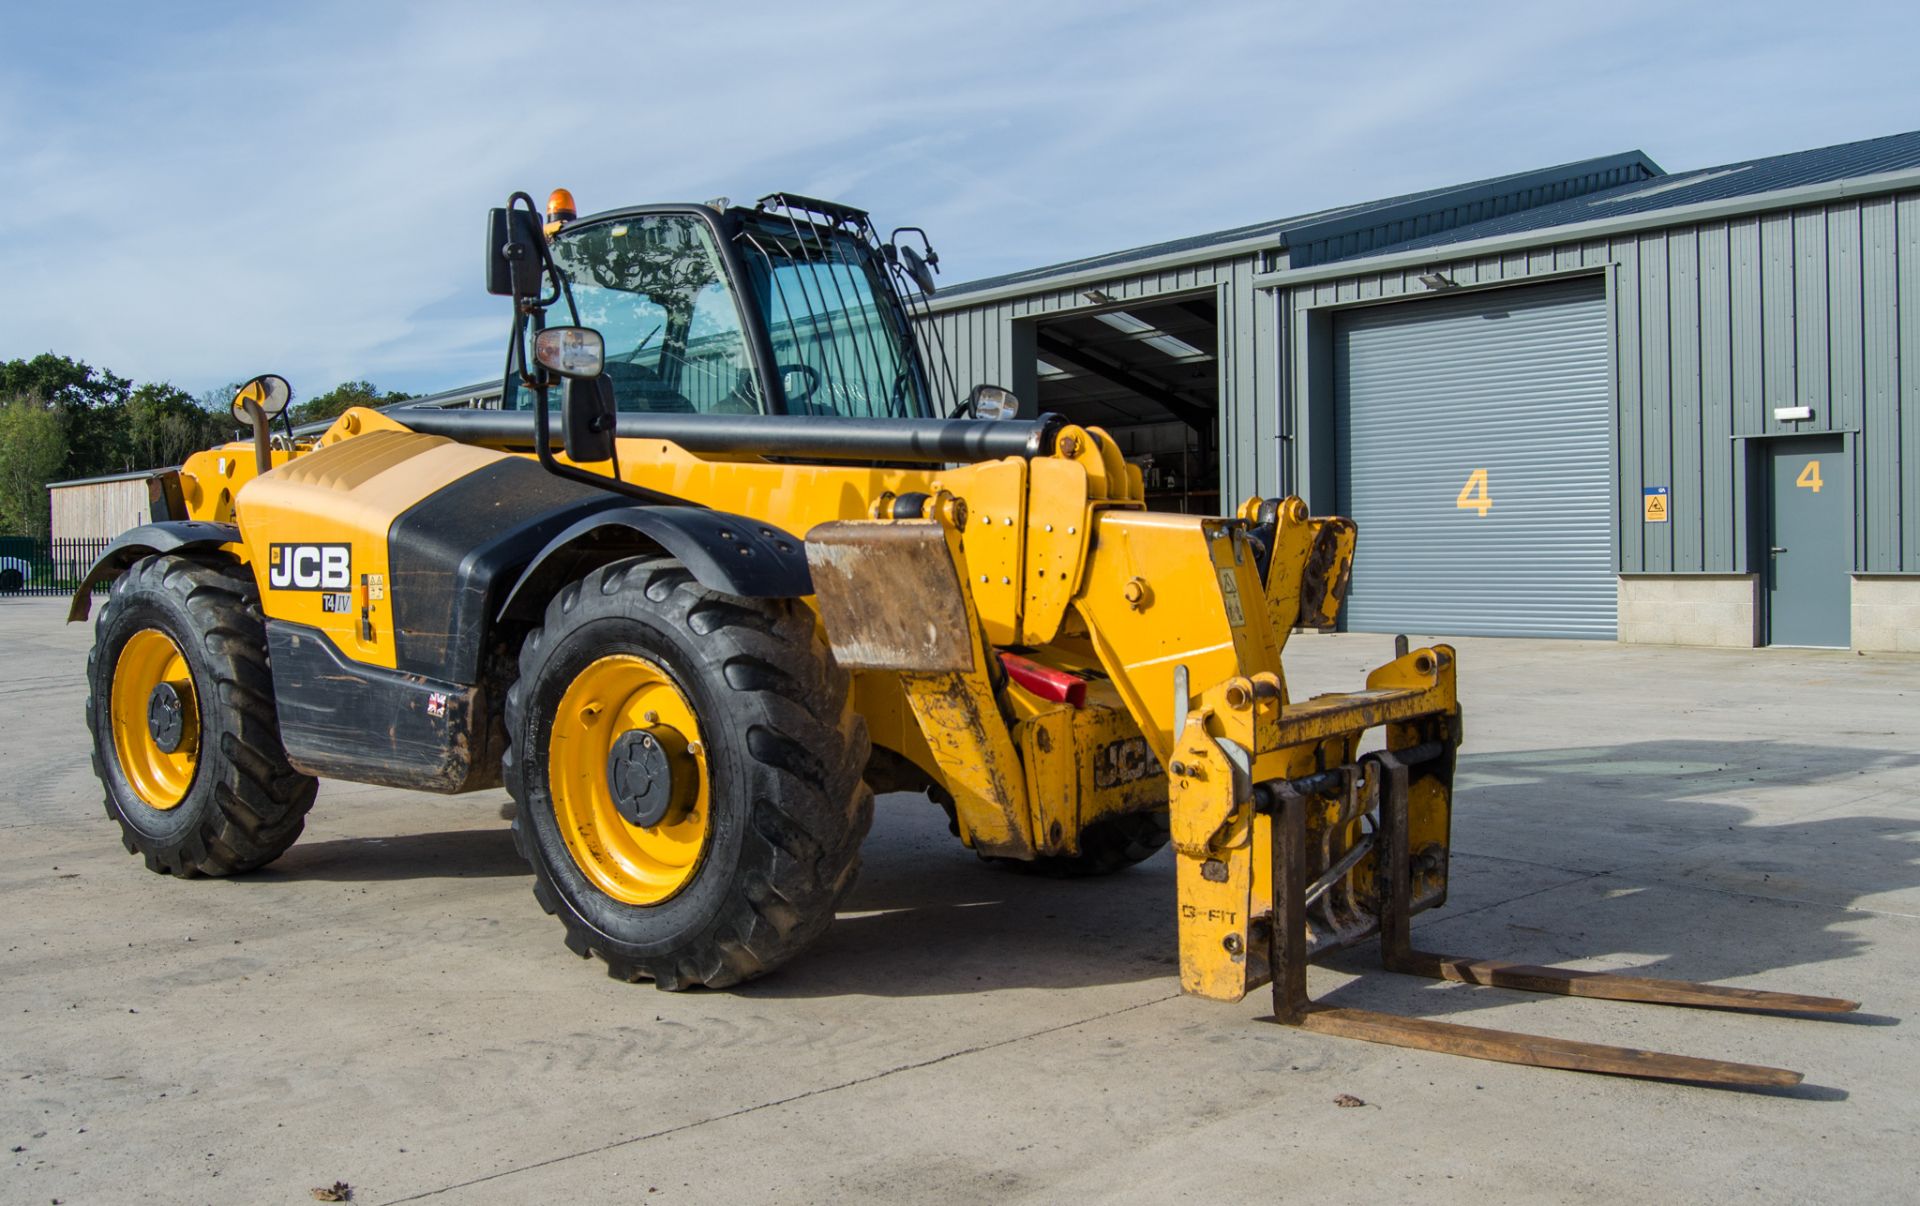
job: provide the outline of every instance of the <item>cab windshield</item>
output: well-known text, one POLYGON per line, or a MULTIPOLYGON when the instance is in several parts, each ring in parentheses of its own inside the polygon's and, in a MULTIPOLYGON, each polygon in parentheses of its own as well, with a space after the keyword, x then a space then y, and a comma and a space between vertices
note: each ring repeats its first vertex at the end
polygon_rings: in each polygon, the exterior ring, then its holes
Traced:
POLYGON ((789 412, 871 417, 920 417, 928 414, 925 381, 904 330, 904 314, 865 241, 842 232, 775 216, 756 216, 746 222, 738 236, 755 308, 765 319, 789 412))
POLYGON ((928 414, 924 377, 914 358, 897 302, 865 242, 845 232, 758 215, 747 219, 736 239, 748 278, 737 294, 709 224, 695 215, 652 214, 572 228, 551 244, 555 262, 567 276, 581 323, 600 331, 606 344, 605 372, 620 411, 668 413, 785 413, 880 417, 916 417, 928 414), (758 380, 743 310, 764 320, 775 364, 777 403, 765 396, 769 385, 758 380))

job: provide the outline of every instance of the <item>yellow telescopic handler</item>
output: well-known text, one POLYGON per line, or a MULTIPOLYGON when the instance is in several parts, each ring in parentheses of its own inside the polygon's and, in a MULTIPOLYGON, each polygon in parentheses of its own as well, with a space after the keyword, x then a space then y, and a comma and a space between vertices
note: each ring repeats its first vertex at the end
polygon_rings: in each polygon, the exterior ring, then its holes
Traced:
POLYGON ((203 451, 151 481, 154 520, 115 541, 75 593, 71 619, 87 618, 95 585, 112 582, 96 623, 87 714, 108 813, 152 871, 184 877, 243 873, 272 861, 297 839, 322 777, 454 794, 505 785, 515 801, 513 836, 572 951, 665 989, 730 986, 774 970, 822 934, 855 876, 876 790, 930 794, 976 854, 1070 876, 1111 873, 1173 845, 1182 988, 1228 1003, 1270 983, 1275 1020, 1314 1031, 1509 1062, 1726 1085, 1792 1085, 1793 1071, 1515 1034, 1313 1003, 1305 989, 1309 961, 1375 936, 1390 971, 1526 990, 1737 1010, 1843 1013, 1851 1001, 1456 958, 1412 947, 1409 918, 1447 899, 1453 771, 1463 731, 1453 648, 1399 648, 1353 692, 1294 699, 1282 663, 1291 633, 1336 624, 1357 539, 1350 520, 1310 516, 1299 498, 1250 499, 1230 518, 1148 512, 1140 472, 1102 430, 1020 413, 1007 391, 940 381, 946 357, 916 339, 938 256, 912 227, 882 239, 863 211, 787 194, 756 204, 634 206, 576 220, 562 191, 543 220, 524 193, 488 216, 486 283, 514 307, 501 409, 351 409, 318 433, 286 427, 287 382, 256 377, 234 401, 254 440, 203 451))

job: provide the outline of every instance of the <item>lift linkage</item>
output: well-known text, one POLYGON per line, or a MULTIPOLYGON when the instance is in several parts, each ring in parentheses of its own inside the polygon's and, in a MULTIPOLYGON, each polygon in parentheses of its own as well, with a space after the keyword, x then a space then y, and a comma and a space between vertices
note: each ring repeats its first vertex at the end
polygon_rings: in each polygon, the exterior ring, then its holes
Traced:
POLYGON ((1271 817, 1274 906, 1270 953, 1274 1021, 1314 1032, 1495 1061, 1634 1077, 1751 1088, 1780 1088, 1800 1084, 1803 1074, 1791 1070, 1553 1038, 1316 1003, 1307 995, 1308 907, 1330 876, 1308 883, 1308 799, 1352 783, 1371 793, 1379 887, 1379 931, 1384 968, 1404 974, 1533 992, 1717 1009, 1824 1015, 1854 1012, 1857 1001, 1458 957, 1421 951, 1411 944, 1410 769, 1449 754, 1445 741, 1429 741, 1408 748, 1366 754, 1358 763, 1291 780, 1273 780, 1257 788, 1255 807, 1271 817))

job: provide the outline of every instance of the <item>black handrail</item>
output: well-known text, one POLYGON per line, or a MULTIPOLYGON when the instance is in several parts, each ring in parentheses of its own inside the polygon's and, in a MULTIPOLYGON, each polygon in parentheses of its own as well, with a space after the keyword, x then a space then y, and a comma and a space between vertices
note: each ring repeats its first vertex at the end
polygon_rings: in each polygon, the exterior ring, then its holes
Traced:
MULTIPOLYGON (((619 437, 669 441, 692 452, 775 456, 800 459, 892 462, 973 463, 1010 457, 1030 458, 1052 454, 1054 439, 1065 421, 1050 413, 1035 420, 887 419, 857 417, 700 414, 621 412, 616 419, 619 437)), ((385 413, 413 430, 476 445, 508 449, 530 449, 535 441, 535 417, 532 411, 454 410, 396 408, 385 413)), ((550 432, 551 446, 560 446, 558 424, 550 432)))

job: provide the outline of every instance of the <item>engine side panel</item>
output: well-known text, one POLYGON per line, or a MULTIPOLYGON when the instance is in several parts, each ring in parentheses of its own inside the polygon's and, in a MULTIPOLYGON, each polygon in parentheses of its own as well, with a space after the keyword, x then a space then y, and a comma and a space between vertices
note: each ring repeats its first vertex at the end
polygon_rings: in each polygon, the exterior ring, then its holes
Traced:
POLYGON ((388 535, 397 516, 438 491, 508 457, 501 453, 412 432, 377 431, 322 447, 245 483, 234 496, 240 527, 268 619, 302 625, 322 633, 349 661, 394 669, 397 659, 388 535))

